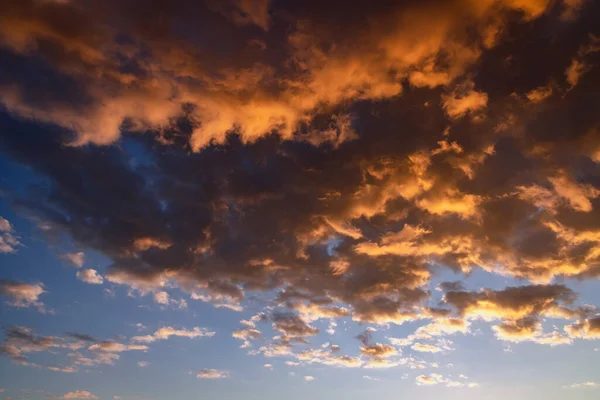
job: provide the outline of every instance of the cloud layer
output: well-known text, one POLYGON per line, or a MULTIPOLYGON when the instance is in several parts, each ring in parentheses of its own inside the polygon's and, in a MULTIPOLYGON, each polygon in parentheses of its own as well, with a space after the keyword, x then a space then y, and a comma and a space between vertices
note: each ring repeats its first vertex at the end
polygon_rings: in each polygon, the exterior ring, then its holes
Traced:
MULTIPOLYGON (((352 5, 347 2, 185 1, 140 5, 133 1, 88 1, 84 7, 73 2, 21 0, 0 4, 0 152, 42 178, 25 190, 5 191, 15 211, 29 219, 49 240, 67 235, 78 249, 59 252, 59 257, 76 268, 75 278, 89 285, 104 285, 111 294, 124 287, 130 296, 149 296, 156 307, 186 309, 189 301, 201 301, 232 313, 247 310, 249 302, 261 309, 231 334, 250 354, 286 358, 293 364, 382 369, 405 364, 418 369, 422 362, 405 354, 444 354, 453 350, 450 335, 473 335, 472 324, 483 322, 498 341, 556 346, 600 338, 600 322, 595 305, 582 305, 572 281, 595 280, 600 276, 600 124, 596 104, 600 104, 598 4, 590 1, 500 0, 404 1, 352 5), (369 325, 350 351, 333 343, 319 348, 314 339, 328 332, 333 338, 341 320, 369 325), (462 283, 476 271, 516 283, 475 290, 462 283), (372 340, 376 328, 420 322, 407 337, 372 340), (95 251, 111 261, 108 269, 90 269, 86 251, 95 251), (452 273, 458 281, 438 283, 452 273)), ((165 339, 213 337, 215 330, 162 326, 152 334, 97 341, 90 336, 38 337, 26 328, 12 329, 2 349, 14 362, 26 362, 28 352, 71 347, 69 368, 113 364, 124 351, 143 352, 165 339)), ((44 303, 54 290, 41 283, 0 280, 0 292, 10 306, 46 309, 44 303)), ((10 256, 22 246, 11 222, 0 217, 0 252, 10 256)), ((437 374, 421 374, 415 380, 416 385, 477 386, 437 374)), ((204 380, 230 377, 230 371, 204 368, 195 375, 204 380)), ((97 398, 87 391, 74 391, 59 398, 97 398)))

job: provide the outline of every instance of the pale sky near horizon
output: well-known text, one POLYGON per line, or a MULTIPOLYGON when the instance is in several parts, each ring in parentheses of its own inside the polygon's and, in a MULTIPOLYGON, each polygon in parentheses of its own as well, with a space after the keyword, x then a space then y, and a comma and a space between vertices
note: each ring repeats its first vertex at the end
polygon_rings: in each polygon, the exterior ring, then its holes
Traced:
POLYGON ((592 0, 477 0, 379 1, 359 4, 343 1, 238 0, 218 1, 10 0, 0 3, 0 399, 184 400, 191 399, 301 399, 592 400, 600 397, 600 125, 600 4, 592 0))

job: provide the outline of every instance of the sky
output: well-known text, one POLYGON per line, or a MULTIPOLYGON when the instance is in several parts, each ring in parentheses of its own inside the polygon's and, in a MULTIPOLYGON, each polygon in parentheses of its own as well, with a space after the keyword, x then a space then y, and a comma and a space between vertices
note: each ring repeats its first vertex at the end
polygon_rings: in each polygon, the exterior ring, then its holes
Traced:
POLYGON ((528 400, 591 400, 600 398, 600 112, 600 3, 593 0, 407 0, 362 2, 298 0, 7 0, 0 2, 0 399, 186 400, 191 399, 319 399, 528 400))

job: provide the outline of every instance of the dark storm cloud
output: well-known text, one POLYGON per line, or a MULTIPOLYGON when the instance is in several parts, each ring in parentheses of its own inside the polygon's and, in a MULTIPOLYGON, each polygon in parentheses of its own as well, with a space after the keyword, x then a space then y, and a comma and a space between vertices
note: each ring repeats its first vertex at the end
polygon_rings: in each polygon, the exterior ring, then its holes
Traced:
MULTIPOLYGON (((268 314, 282 338, 280 351, 288 351, 290 338, 300 341, 319 333, 312 320, 350 316, 357 322, 384 324, 446 317, 455 312, 462 316, 507 319, 497 328, 505 333, 535 330, 533 319, 550 313, 582 317, 569 309, 576 295, 565 286, 549 284, 557 277, 596 278, 600 253, 600 140, 596 108, 599 103, 597 5, 590 1, 575 11, 566 2, 527 1, 377 2, 359 7, 340 2, 176 2, 88 2, 84 5, 50 2, 6 2, 0 7, 1 69, 0 149, 10 158, 33 169, 42 179, 20 194, 9 194, 15 207, 35 221, 49 235, 66 232, 81 246, 97 250, 113 260, 104 281, 128 286, 143 294, 176 285, 196 299, 235 309, 251 293, 279 291, 274 304, 291 310, 268 314), (459 281, 442 283, 447 308, 434 308, 427 285, 441 267, 468 275, 475 268, 532 281, 534 285, 495 291, 467 292, 459 281)), ((249 326, 237 334, 238 339, 258 338, 261 332, 249 326)), ((388 348, 365 348, 365 354, 392 354, 388 348)))

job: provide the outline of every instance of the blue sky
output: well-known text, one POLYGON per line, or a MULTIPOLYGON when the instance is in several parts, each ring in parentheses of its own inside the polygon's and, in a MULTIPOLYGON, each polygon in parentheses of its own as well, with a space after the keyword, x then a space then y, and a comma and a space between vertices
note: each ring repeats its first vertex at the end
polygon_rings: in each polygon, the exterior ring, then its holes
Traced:
POLYGON ((600 104, 600 3, 589 0, 446 0, 377 2, 252 0, 140 2, 133 0, 9 0, 0 3, 0 399, 177 400, 200 399, 461 399, 597 399, 600 392, 600 290, 600 121, 596 104, 600 104))

